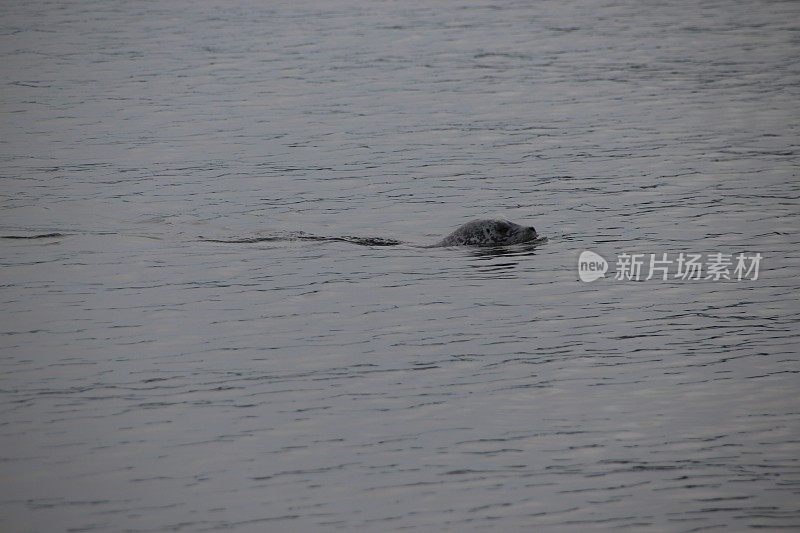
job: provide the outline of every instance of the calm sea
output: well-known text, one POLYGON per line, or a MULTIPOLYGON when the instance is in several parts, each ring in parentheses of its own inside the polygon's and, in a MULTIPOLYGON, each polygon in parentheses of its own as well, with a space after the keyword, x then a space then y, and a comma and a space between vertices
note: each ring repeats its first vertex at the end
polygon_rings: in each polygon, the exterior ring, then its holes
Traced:
POLYGON ((384 0, 276 1, 55 1, 0 2, 0 528, 5 532, 72 531, 586 531, 590 530, 681 531, 800 530, 800 148, 800 3, 761 0, 701 2, 384 0), (616 258, 621 254, 762 255, 757 280, 614 279, 616 258), (493 250, 424 248, 468 220, 496 215, 533 226, 549 239, 544 245, 493 250), (605 279, 578 281, 578 255, 587 249, 610 263, 605 279), (398 239, 397 247, 364 246, 340 240, 291 239, 298 234, 398 239))

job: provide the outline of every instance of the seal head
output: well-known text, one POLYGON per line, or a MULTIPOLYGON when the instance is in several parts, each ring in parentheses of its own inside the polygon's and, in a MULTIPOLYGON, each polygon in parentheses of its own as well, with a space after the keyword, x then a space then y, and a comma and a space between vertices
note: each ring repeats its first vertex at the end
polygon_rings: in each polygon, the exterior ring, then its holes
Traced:
POLYGON ((538 237, 536 230, 530 226, 523 226, 501 219, 482 219, 469 222, 461 226, 441 241, 437 246, 499 246, 519 244, 535 241, 538 237))

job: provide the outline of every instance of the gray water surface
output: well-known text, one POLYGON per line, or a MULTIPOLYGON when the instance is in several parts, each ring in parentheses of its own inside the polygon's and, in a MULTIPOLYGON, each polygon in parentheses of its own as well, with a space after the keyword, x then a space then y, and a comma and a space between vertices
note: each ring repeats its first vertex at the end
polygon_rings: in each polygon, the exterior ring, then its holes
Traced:
POLYGON ((4 531, 415 531, 800 530, 800 258, 799 103, 800 4, 793 2, 492 2, 436 1, 35 1, 0 3, 0 236, 0 249, 0 528, 4 531), (575 265, 583 249, 614 259, 620 252, 763 254, 757 281, 617 280, 579 281, 575 265), (547 244, 496 250, 424 248, 470 219, 498 215, 535 226, 547 244), (397 239, 397 246, 363 246, 350 242, 268 238, 302 231, 311 235, 397 239))

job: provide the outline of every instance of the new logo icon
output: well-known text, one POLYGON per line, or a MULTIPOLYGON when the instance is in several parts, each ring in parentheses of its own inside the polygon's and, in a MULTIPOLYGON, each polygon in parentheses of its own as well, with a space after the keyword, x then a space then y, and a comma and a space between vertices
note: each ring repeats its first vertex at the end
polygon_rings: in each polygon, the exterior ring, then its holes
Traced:
POLYGON ((591 282, 605 276, 605 274, 608 269, 608 263, 604 258, 596 253, 589 251, 583 251, 580 255, 578 262, 578 272, 580 280, 584 282, 591 282))

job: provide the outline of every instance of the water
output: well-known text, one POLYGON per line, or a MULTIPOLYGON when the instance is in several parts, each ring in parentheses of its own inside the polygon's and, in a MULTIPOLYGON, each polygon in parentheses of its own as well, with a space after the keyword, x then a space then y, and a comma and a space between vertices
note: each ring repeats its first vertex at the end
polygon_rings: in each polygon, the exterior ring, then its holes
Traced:
POLYGON ((800 528, 799 271, 800 184, 797 179, 800 9, 795 2, 462 2, 358 2, 75 2, 37 1, 0 5, 2 235, 37 239, 1 239, 0 525, 4 531, 69 531, 586 530, 695 531, 800 528), (616 253, 762 253, 758 281, 578 281, 576 262, 582 250, 594 250, 613 262, 616 253), (469 219, 499 215, 534 226, 550 240, 542 246, 501 250, 424 248, 469 219), (269 240, 290 233, 402 240, 385 248, 335 240, 269 240))

